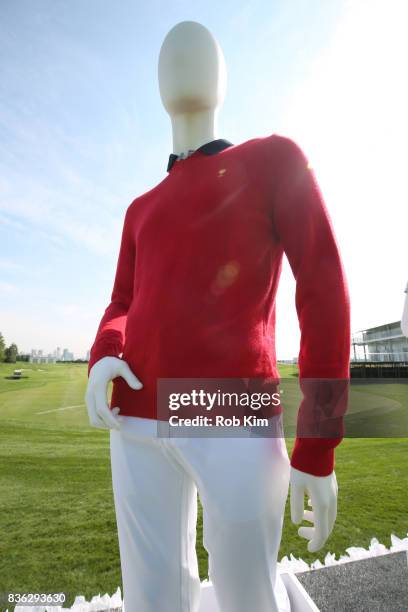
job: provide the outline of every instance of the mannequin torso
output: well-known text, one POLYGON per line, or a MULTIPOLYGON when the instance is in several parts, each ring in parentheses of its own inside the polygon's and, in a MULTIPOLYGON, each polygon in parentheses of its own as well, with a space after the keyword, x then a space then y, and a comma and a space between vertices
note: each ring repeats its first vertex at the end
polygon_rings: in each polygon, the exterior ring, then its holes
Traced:
MULTIPOLYGON (((171 119, 173 140, 173 154, 179 156, 178 164, 183 164, 200 146, 218 139, 217 114, 225 96, 226 80, 225 62, 220 47, 209 31, 198 23, 187 21, 176 25, 167 35, 161 48, 159 62, 159 85, 162 102, 171 119)), ((314 527, 301 527, 298 534, 309 540, 308 551, 314 552, 323 546, 333 528, 337 509, 337 485, 335 471, 326 476, 316 476, 291 467, 291 511, 292 521, 297 524, 304 520, 313 521, 314 527), (311 498, 312 510, 304 510, 304 494, 311 498)), ((141 389, 143 381, 138 380, 125 361, 112 356, 106 356, 96 362, 91 369, 86 399, 91 423, 98 427, 120 428, 119 408, 109 409, 106 403, 106 390, 108 382, 116 377, 123 377, 132 389, 141 389)))

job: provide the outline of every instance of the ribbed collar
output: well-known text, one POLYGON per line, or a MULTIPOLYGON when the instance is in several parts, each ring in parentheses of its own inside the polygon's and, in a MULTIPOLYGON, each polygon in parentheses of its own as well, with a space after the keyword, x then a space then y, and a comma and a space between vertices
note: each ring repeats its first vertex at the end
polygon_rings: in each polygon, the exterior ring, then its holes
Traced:
MULTIPOLYGON (((192 155, 197 152, 203 153, 207 155, 213 155, 226 148, 234 144, 225 139, 219 138, 204 144, 197 149, 193 151, 192 155)), ((167 172, 170 171, 174 163, 180 156, 172 153, 169 157, 167 168, 167 172)))

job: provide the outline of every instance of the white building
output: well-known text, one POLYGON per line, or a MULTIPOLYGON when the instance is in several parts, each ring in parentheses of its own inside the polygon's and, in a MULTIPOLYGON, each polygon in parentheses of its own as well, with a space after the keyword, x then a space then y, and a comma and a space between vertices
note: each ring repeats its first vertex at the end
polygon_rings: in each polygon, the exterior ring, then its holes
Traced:
POLYGON ((54 363, 56 362, 56 358, 54 354, 49 353, 45 355, 42 350, 31 349, 31 354, 29 356, 29 362, 32 363, 54 363))
POLYGON ((73 361, 74 359, 74 354, 71 352, 66 348, 63 349, 62 358, 61 356, 62 361, 73 361))
POLYGON ((408 338, 403 335, 400 321, 390 323, 360 331, 353 334, 352 340, 351 361, 392 362, 404 362, 408 363, 408 338))

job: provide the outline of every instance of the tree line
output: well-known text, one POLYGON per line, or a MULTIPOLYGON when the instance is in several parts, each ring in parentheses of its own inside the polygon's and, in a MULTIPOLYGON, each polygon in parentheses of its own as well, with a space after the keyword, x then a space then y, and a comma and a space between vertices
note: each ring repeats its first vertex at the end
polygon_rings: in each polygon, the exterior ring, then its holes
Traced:
POLYGON ((7 347, 3 336, 0 331, 0 362, 12 363, 16 363, 17 359, 22 360, 28 360, 28 355, 18 355, 18 348, 16 344, 12 343, 7 347))

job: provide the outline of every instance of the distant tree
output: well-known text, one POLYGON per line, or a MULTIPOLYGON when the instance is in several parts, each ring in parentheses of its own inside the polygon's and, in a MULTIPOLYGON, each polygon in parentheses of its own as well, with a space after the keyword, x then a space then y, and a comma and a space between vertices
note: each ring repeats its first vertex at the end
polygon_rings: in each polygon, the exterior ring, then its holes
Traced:
POLYGON ((5 343, 4 338, 1 332, 0 333, 0 361, 4 361, 5 357, 5 343))
POLYGON ((8 363, 16 363, 17 353, 18 355, 18 349, 16 344, 12 343, 10 346, 5 349, 5 357, 4 361, 8 363))

